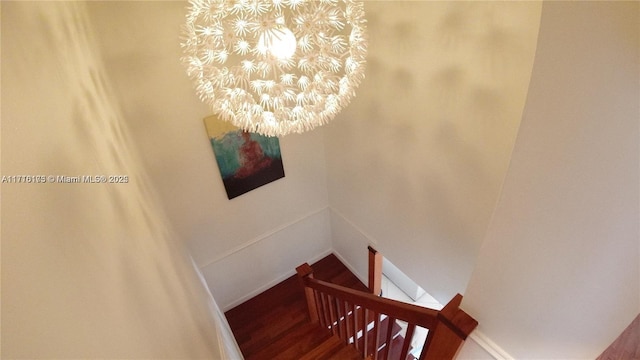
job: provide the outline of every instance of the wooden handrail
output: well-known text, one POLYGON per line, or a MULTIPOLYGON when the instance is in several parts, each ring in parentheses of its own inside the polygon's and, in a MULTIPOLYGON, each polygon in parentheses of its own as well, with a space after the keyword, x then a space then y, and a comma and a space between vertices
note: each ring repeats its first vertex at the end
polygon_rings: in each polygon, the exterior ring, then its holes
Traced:
POLYGON ((305 282, 305 286, 336 298, 340 298, 349 303, 354 303, 375 312, 388 315, 402 321, 409 321, 426 328, 432 328, 437 322, 439 311, 382 297, 371 294, 312 278, 308 278, 305 282))
POLYGON ((463 297, 458 294, 440 311, 381 297, 368 293, 341 286, 313 278, 313 269, 306 263, 296 269, 305 291, 311 322, 317 322, 341 338, 345 344, 356 348, 364 358, 387 359, 394 354, 400 359, 404 360, 409 352, 411 339, 416 327, 421 327, 429 330, 419 360, 440 360, 453 359, 465 339, 477 325, 477 321, 458 308, 463 297), (407 322, 407 332, 400 351, 394 348, 392 330, 396 320, 407 322))

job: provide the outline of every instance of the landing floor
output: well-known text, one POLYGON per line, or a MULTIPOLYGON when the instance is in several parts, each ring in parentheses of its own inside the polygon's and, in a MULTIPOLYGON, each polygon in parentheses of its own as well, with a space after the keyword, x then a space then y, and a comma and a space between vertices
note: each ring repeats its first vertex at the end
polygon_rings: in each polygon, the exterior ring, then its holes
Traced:
MULTIPOLYGON (((248 358, 264 347, 309 321, 304 294, 296 274, 264 292, 226 312, 225 314, 243 355, 248 358)), ((367 287, 335 256, 332 254, 311 265, 314 270, 315 278, 362 291, 368 291, 367 287)))

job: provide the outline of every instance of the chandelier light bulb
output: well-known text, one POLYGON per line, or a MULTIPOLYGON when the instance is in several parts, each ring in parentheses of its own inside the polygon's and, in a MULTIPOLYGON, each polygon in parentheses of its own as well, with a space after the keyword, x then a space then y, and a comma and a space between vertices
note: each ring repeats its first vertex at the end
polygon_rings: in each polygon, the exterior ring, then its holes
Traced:
POLYGON ((258 47, 259 51, 267 52, 281 60, 285 60, 291 58, 294 54, 296 50, 296 37, 288 28, 284 27, 282 28, 262 32, 258 40, 258 47))
POLYGON ((215 114, 243 130, 269 136, 279 136, 307 131, 331 121, 355 96, 355 91, 364 77, 367 48, 366 24, 363 3, 355 0, 191 0, 183 32, 183 62, 200 98, 209 105, 215 114))

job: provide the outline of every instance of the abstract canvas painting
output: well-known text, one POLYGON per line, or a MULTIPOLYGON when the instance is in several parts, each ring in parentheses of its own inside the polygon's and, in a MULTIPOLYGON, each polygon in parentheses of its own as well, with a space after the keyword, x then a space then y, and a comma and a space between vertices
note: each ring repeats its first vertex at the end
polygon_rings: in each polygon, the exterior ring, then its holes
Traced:
POLYGON ((232 199, 259 187, 284 177, 284 172, 278 137, 269 137, 243 131, 229 123, 221 120, 214 116, 210 116, 204 119, 206 129, 222 178, 228 198, 232 199))

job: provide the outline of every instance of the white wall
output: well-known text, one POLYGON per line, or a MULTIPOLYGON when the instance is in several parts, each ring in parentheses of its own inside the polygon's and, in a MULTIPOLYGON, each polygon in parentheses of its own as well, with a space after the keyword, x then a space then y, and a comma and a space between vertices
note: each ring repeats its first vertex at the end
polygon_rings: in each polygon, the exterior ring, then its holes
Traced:
POLYGON ((463 302, 463 307, 480 321, 479 329, 517 359, 594 359, 622 332, 640 310, 639 285, 639 145, 639 10, 637 2, 544 2, 538 45, 525 111, 502 194, 463 302))
POLYGON ((329 217, 329 212, 326 208, 315 213, 302 217, 296 221, 286 224, 270 233, 256 238, 227 253, 222 254, 215 260, 202 266, 202 272, 209 282, 215 285, 214 295, 217 302, 227 310, 253 297, 295 274, 295 268, 305 262, 312 263, 331 253, 331 243, 329 217))
POLYGON ((371 243, 397 266, 442 303, 448 302, 455 293, 464 291, 472 271, 504 178, 523 109, 535 50, 541 4, 537 2, 389 2, 366 2, 370 42, 366 76, 352 104, 325 128, 325 143, 334 246, 357 271, 366 274, 366 246, 371 243))
POLYGON ((108 85, 109 81, 91 35, 85 5, 78 2, 2 2, 2 89, 2 175, 44 175, 47 183, 2 183, 2 335, 2 359, 133 358, 221 358, 213 304, 183 247, 175 238, 155 197, 126 127, 130 117, 123 114, 108 85), (53 183, 45 176, 118 175, 127 175, 130 182, 123 184, 74 184, 53 183))
POLYGON ((158 193, 159 200, 165 207, 170 223, 180 238, 186 242, 221 307, 225 310, 238 301, 255 292, 258 284, 266 285, 294 272, 295 267, 330 249, 329 225, 323 212, 328 206, 323 138, 322 129, 302 135, 291 135, 280 140, 285 177, 229 201, 204 127, 203 118, 212 114, 199 99, 179 60, 182 55, 179 45, 180 27, 183 23, 187 3, 183 1, 157 1, 149 2, 129 1, 124 2, 91 2, 89 6, 100 45, 117 93, 130 122, 131 135, 140 149, 143 162, 158 193), (223 270, 222 263, 233 270, 233 275, 223 270), (287 231, 282 230, 293 223, 298 225, 287 231), (281 250, 265 252, 262 248, 272 248, 281 250))

